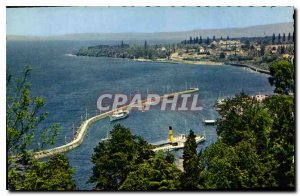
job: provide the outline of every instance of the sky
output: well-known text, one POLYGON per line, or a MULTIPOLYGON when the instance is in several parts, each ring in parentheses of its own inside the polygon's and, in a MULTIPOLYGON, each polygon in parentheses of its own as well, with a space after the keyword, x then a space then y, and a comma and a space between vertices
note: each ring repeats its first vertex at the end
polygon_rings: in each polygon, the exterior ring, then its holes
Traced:
POLYGON ((6 35, 46 36, 81 33, 114 33, 137 32, 164 32, 185 31, 197 29, 215 29, 237 27, 244 27, 267 24, 271 24, 287 22, 293 22, 293 13, 294 11, 292 7, 50 7, 46 8, 6 8, 6 35))

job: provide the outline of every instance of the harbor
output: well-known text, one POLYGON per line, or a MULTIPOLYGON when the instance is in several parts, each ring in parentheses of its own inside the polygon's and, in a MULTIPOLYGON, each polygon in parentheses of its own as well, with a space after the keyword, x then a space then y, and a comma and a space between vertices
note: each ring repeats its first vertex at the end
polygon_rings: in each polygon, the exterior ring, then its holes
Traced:
MULTIPOLYGON (((64 145, 50 149, 48 149, 36 152, 33 153, 33 156, 37 159, 45 158, 58 153, 63 153, 71 150, 81 145, 84 139, 86 133, 89 127, 94 123, 105 118, 110 116, 114 114, 115 112, 120 111, 130 110, 131 108, 134 104, 130 104, 123 106, 113 110, 100 114, 85 120, 80 126, 77 131, 77 133, 74 139, 70 142, 64 145)), ((185 94, 194 93, 198 92, 200 90, 197 88, 191 88, 186 90, 172 93, 161 96, 160 98, 168 97, 172 97, 172 96, 185 94)), ((149 102, 150 101, 146 99, 142 101, 143 106, 151 103, 151 101, 149 102)))

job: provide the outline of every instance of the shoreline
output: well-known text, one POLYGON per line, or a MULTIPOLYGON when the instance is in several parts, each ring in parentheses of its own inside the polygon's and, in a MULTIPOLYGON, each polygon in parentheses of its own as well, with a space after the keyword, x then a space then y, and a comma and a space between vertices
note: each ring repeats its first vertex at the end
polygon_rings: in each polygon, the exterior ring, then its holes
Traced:
POLYGON ((245 67, 257 72, 266 74, 270 75, 270 71, 255 67, 256 66, 245 64, 237 63, 233 62, 229 62, 228 65, 239 67, 245 67))
MULTIPOLYGON (((183 64, 202 65, 207 65, 218 66, 227 65, 239 67, 245 67, 257 72, 265 74, 270 75, 270 72, 267 70, 262 69, 254 66, 252 65, 245 64, 234 62, 215 62, 207 60, 205 61, 197 61, 179 60, 160 60, 142 59, 133 59, 125 58, 127 60, 131 60, 137 62, 147 62, 158 63, 177 64, 183 64)), ((78 57, 82 55, 79 55, 67 54, 64 56, 74 56, 78 57)), ((125 59, 123 58, 121 58, 113 57, 119 59, 125 59)), ((111 57, 105 57, 108 58, 113 58, 111 57)), ((88 56, 83 56, 86 57, 90 57, 88 56)), ((97 58, 96 56, 95 58, 97 58)))
POLYGON ((133 61, 140 62, 147 62, 160 63, 177 64, 184 63, 182 64, 186 64, 203 65, 223 65, 226 63, 222 62, 205 61, 196 61, 180 60, 158 60, 142 59, 132 59, 133 61))

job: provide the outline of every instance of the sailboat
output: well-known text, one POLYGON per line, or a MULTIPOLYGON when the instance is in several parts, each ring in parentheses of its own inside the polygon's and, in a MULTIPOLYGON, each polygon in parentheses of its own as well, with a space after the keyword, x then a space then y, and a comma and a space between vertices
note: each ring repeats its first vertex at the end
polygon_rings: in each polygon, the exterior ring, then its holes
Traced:
POLYGON ((111 137, 109 134, 109 129, 107 127, 107 131, 106 138, 102 138, 101 141, 106 141, 112 138, 111 137))

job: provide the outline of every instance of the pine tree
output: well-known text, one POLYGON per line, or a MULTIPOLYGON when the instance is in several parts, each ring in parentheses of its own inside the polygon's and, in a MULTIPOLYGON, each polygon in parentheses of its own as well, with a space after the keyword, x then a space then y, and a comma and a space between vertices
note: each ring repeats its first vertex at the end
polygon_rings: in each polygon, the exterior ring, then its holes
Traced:
POLYGON ((278 37, 278 45, 281 41, 281 36, 279 32, 278 37))
POLYGON ((144 47, 145 51, 147 48, 147 41, 145 40, 144 47))
POLYGON ((213 41, 215 41, 215 34, 213 37, 213 41))
POLYGON ((193 41, 191 36, 190 35, 190 40, 189 44, 192 44, 192 40, 193 41))
POLYGON ((187 163, 191 158, 197 154, 197 149, 196 151, 197 146, 196 139, 195 141, 196 136, 192 130, 190 130, 190 132, 187 138, 183 151, 183 159, 184 157, 183 165, 184 169, 187 169, 187 163))
POLYGON ((272 40, 272 44, 274 45, 276 37, 275 38, 275 33, 273 33, 272 40))
POLYGON ((208 46, 210 44, 210 40, 208 36, 207 38, 206 43, 208 46))
POLYGON ((199 189, 199 183, 201 171, 203 171, 204 167, 204 165, 201 159, 201 153, 199 156, 197 153, 197 149, 196 151, 197 146, 196 139, 195 141, 196 136, 192 130, 190 130, 190 132, 185 143, 184 149, 183 152, 183 160, 184 158, 183 164, 184 172, 181 177, 181 185, 183 190, 194 190, 199 189))
POLYGON ((203 43, 202 38, 202 36, 200 36, 199 40, 199 44, 202 44, 203 43))
POLYGON ((289 32, 287 40, 288 40, 288 43, 291 39, 291 35, 290 32, 289 32))
POLYGON ((284 32, 283 34, 283 41, 284 43, 286 39, 285 34, 284 32))

